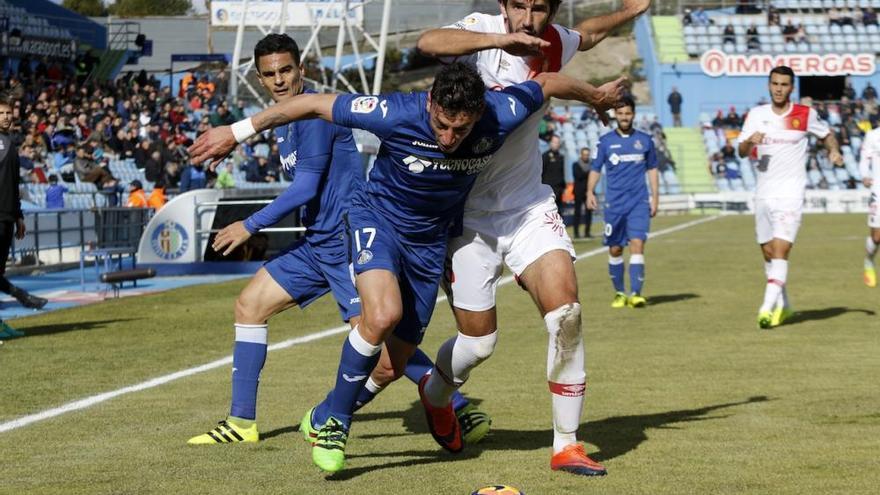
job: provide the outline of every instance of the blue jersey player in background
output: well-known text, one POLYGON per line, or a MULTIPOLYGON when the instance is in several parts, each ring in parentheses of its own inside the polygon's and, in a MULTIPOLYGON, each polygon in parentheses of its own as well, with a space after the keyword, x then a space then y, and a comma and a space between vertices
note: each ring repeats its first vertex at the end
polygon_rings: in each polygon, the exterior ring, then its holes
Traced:
MULTIPOLYGON (((244 243, 255 233, 278 222, 301 207, 301 224, 307 227, 306 234, 261 268, 239 296, 235 308, 235 345, 233 356, 232 399, 229 415, 212 430, 189 440, 190 444, 216 444, 258 441, 259 435, 256 423, 256 403, 258 382, 266 357, 269 318, 293 306, 305 307, 328 292, 333 293, 343 319, 355 327, 360 319, 359 298, 350 276, 343 212, 347 211, 356 184, 363 180, 362 163, 350 129, 318 119, 310 119, 282 125, 272 129, 283 167, 293 179, 291 186, 270 204, 243 221, 233 223, 217 234, 212 247, 226 256, 244 243)), ((276 103, 309 91, 303 91, 299 49, 294 40, 287 35, 269 34, 255 46, 256 67, 260 82, 276 103)), ((489 419, 460 394, 455 398, 457 414, 473 426, 471 441, 476 442, 488 433, 489 419)), ((405 371, 417 382, 433 365, 429 357, 418 350, 405 371)), ((362 406, 368 391, 363 389, 358 406, 362 406)))
MULTIPOLYGON (((346 95, 301 95, 229 127, 213 129, 201 136, 189 150, 195 162, 223 159, 237 144, 256 132, 291 121, 318 117, 343 126, 361 128, 376 134, 383 143, 368 180, 356 187, 346 219, 349 233, 351 262, 362 306, 362 318, 343 345, 335 387, 325 400, 303 418, 302 429, 316 431, 312 460, 325 471, 336 472, 344 468, 344 452, 355 404, 364 381, 379 361, 384 342, 383 364, 399 376, 422 338, 434 307, 445 258, 446 242, 451 223, 461 215, 465 198, 476 178, 506 137, 550 96, 586 101, 593 87, 558 74, 540 74, 536 79, 498 91, 486 91, 478 72, 464 64, 450 64, 439 72, 430 93, 396 94, 380 96, 346 95)), ((462 432, 451 404, 434 406, 423 401, 434 438, 451 452, 462 450, 462 432)))
POLYGON ((614 111, 618 127, 600 138, 588 181, 588 208, 595 210, 599 206, 594 192, 604 167, 606 178, 604 213, 604 245, 609 246, 609 273, 616 293, 611 307, 621 308, 627 305, 636 308, 645 306, 647 300, 641 295, 645 275, 644 246, 647 239, 651 218, 656 215, 659 199, 657 161, 652 137, 648 134, 633 128, 635 105, 632 99, 626 98, 621 106, 614 111), (623 251, 627 243, 630 248, 630 274, 631 294, 627 298, 624 281, 625 271, 623 251), (645 179, 646 171, 650 182, 650 195, 645 179))

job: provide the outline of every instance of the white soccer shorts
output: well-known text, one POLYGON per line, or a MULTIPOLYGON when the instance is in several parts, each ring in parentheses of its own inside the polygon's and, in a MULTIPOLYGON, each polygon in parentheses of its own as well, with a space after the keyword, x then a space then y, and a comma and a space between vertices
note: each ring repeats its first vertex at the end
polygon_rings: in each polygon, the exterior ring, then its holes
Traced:
POLYGON ((874 229, 880 229, 880 193, 872 191, 870 200, 869 205, 868 224, 869 228, 874 229))
POLYGON ((447 268, 444 282, 455 307, 472 311, 485 311, 494 307, 496 288, 505 263, 515 275, 520 275, 531 264, 547 253, 554 250, 565 250, 574 258, 575 254, 571 239, 557 210, 553 196, 544 201, 520 210, 496 212, 470 212, 464 217, 463 235, 450 239, 447 254, 447 268))
POLYGON ((769 199, 756 199, 755 206, 756 236, 758 244, 764 244, 775 238, 794 243, 801 223, 803 208, 803 199, 777 198, 769 199))

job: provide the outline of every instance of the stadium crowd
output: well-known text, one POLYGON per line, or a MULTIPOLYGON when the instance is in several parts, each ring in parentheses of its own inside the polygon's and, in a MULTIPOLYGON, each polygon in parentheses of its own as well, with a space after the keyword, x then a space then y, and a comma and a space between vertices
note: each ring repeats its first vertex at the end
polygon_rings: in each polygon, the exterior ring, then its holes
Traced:
MULTIPOLYGON (((281 180, 281 166, 272 144, 260 135, 238 149, 227 166, 220 167, 219 174, 190 162, 186 149, 199 134, 212 127, 229 124, 245 117, 246 107, 242 101, 233 106, 226 103, 226 77, 224 71, 187 74, 175 92, 145 72, 125 74, 112 83, 85 82, 70 68, 59 65, 25 61, 17 74, 5 77, 0 83, 0 91, 9 93, 15 99, 13 137, 21 157, 22 183, 55 185, 54 191, 75 184, 92 184, 106 199, 103 204, 115 206, 130 188, 130 182, 115 176, 111 163, 121 160, 136 167, 140 185, 148 191, 158 188, 171 193, 206 187, 235 187, 237 177, 250 182, 269 183, 281 180)), ((58 206, 57 193, 53 193, 53 206, 58 206)))

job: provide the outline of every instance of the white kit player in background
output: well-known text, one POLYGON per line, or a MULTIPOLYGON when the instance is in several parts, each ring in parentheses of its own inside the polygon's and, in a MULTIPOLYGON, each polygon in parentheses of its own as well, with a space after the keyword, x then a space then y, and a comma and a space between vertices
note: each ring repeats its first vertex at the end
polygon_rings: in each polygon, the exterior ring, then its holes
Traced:
POLYGON ((863 184, 870 189, 870 196, 868 222, 869 234, 866 239, 866 254, 864 268, 864 283, 869 287, 876 287, 877 279, 874 259, 880 243, 880 128, 875 128, 866 134, 861 150, 859 168, 863 184))
MULTIPOLYGON (((505 263, 533 297, 549 333, 547 376, 552 397, 554 435, 551 468, 586 475, 605 475, 605 467, 591 460, 576 439, 583 404, 585 384, 584 353, 577 282, 573 265, 574 249, 556 207, 552 190, 541 182, 542 162, 538 147, 538 125, 544 112, 539 110, 507 139, 478 179, 466 202, 462 235, 450 239, 445 284, 460 332, 441 346, 433 372, 425 387, 422 399, 437 407, 447 405, 451 394, 467 380, 470 371, 492 354, 498 337, 495 298, 497 284, 505 263)), ((614 28, 636 17, 648 8, 650 0, 624 0, 620 11, 586 20, 571 30, 552 23, 561 0, 500 0, 501 15, 472 14, 456 24, 424 33, 417 44, 420 51, 447 60, 468 61, 476 66, 488 88, 503 88, 529 79, 542 72, 557 72, 578 52, 592 48, 614 28)), ((625 80, 621 79, 598 88, 606 95, 622 95, 625 80)), ((602 114, 616 103, 612 97, 591 102, 602 114)))
POLYGON ((788 299, 786 288, 789 253, 794 243, 800 226, 807 179, 806 169, 809 135, 812 134, 822 141, 828 153, 828 159, 836 165, 842 165, 843 161, 835 135, 812 108, 790 102, 790 96, 793 91, 795 75, 789 67, 779 66, 770 71, 769 82, 771 103, 753 108, 748 113, 738 140, 739 156, 750 156, 757 160, 757 184, 755 198, 756 236, 764 257, 767 282, 763 303, 759 311, 758 328, 766 329, 780 325, 793 314, 788 299))

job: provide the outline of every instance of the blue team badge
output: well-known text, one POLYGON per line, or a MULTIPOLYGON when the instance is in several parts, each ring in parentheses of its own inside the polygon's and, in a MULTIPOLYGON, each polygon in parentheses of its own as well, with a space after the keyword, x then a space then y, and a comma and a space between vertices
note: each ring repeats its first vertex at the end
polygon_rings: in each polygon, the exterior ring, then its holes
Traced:
POLYGON ((642 150, 643 148, 643 146, 640 140, 636 140, 634 146, 635 149, 638 150, 642 150))
POLYGON ((488 151, 492 147, 494 140, 488 137, 484 137, 477 141, 474 145, 472 149, 475 154, 482 154, 488 151))
POLYGON ((620 160, 620 156, 615 153, 611 155, 610 154, 609 161, 610 163, 615 166, 619 164, 620 160))
POLYGON ((357 258, 357 264, 362 265, 369 263, 373 259, 373 255, 371 251, 367 249, 363 249, 365 250, 360 251, 357 258))
POLYGON ((172 260, 180 257, 184 254, 188 247, 189 241, 187 231, 179 224, 172 221, 167 221, 154 230, 151 236, 151 245, 156 255, 161 258, 167 260, 172 260))

